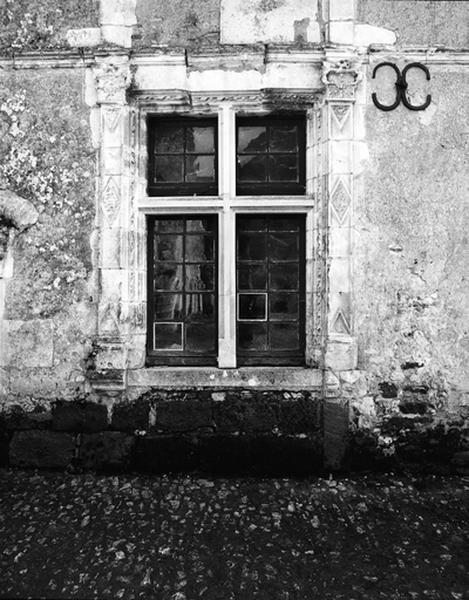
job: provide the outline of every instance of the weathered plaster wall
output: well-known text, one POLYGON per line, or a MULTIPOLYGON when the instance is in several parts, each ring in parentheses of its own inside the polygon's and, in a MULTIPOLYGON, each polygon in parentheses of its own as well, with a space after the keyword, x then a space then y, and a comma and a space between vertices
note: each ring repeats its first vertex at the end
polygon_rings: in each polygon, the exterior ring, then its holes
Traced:
POLYGON ((138 23, 134 40, 134 47, 159 46, 163 45, 180 46, 218 43, 219 39, 220 0, 137 0, 136 15, 138 23))
POLYGON ((74 394, 83 384, 84 361, 94 323, 89 287, 91 268, 90 236, 93 228, 95 194, 94 187, 95 156, 90 144, 89 117, 83 98, 84 69, 71 70, 44 69, 40 71, 24 70, 14 71, 6 70, 1 74, 0 109, 0 188, 7 189, 30 201, 39 213, 38 221, 26 231, 17 235, 10 250, 13 262, 13 275, 4 281, 5 291, 0 360, 3 373, 3 391, 10 396, 33 394, 37 397, 74 394))
POLYGON ((436 1, 394 0, 357 0, 357 21, 386 28, 394 31, 397 35, 397 44, 404 46, 444 46, 452 48, 469 48, 469 1, 465 0, 459 1, 436 1))
POLYGON ((75 28, 95 27, 98 23, 99 7, 99 0, 36 0, 32 2, 28 0, 6 0, 0 4, 0 48, 2 54, 9 54, 35 50, 47 50, 63 48, 67 48, 66 35, 68 29, 75 28))
MULTIPOLYGON (((432 103, 426 111, 412 112, 402 106, 391 112, 379 111, 370 101, 366 111, 366 126, 369 157, 363 177, 361 194, 357 194, 355 213, 356 226, 354 279, 355 301, 355 327, 359 343, 359 366, 364 375, 355 384, 361 398, 354 406, 357 425, 381 435, 382 448, 393 454, 395 440, 403 452, 424 452, 423 446, 437 443, 431 439, 450 435, 454 448, 465 437, 469 443, 469 309, 468 292, 469 270, 469 239, 467 229, 469 218, 469 146, 466 132, 469 110, 464 99, 469 85, 469 77, 461 67, 430 66, 432 103), (458 433, 451 432, 457 425, 458 433)), ((379 88, 393 87, 394 73, 384 71, 379 88)), ((372 90, 372 81, 368 79, 368 91, 372 90)))

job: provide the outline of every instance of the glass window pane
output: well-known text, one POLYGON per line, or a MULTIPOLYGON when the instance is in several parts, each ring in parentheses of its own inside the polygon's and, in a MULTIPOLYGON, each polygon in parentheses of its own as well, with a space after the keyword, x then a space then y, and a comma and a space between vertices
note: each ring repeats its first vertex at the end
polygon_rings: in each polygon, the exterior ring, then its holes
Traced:
POLYGON ((212 261, 214 258, 214 240, 212 236, 208 235, 191 235, 186 235, 186 244, 185 257, 186 261, 194 262, 205 261, 212 261))
POLYGON ((238 236, 238 258, 241 260, 265 260, 266 256, 266 236, 261 233, 240 233, 238 236))
POLYGON ((298 258, 298 236, 293 233, 271 233, 269 237, 270 256, 272 260, 289 260, 298 258))
POLYGON ((299 348, 298 324, 288 324, 272 323, 270 327, 270 338, 271 348, 277 350, 294 350, 299 348))
POLYGON ((245 351, 252 350, 262 351, 267 349, 267 323, 247 323, 239 323, 238 328, 238 344, 240 349, 245 351))
POLYGON ((154 177, 156 183, 173 182, 182 182, 184 177, 183 172, 183 160, 182 156, 173 156, 157 155, 155 158, 155 173, 154 177))
POLYGON ((245 294, 238 294, 238 318, 241 320, 265 320, 267 317, 267 294, 245 294))
POLYGON ((293 125, 272 125, 270 128, 270 151, 297 151, 297 126, 293 125))
POLYGON ((298 295, 293 293, 271 293, 269 297, 269 316, 271 320, 293 320, 298 318, 298 295))
POLYGON ((238 288, 241 290, 262 290, 266 289, 267 279, 267 274, 266 265, 260 265, 240 264, 238 267, 238 288))
POLYGON ((187 127, 186 132, 186 152, 205 153, 211 153, 215 151, 214 138, 214 127, 199 127, 196 126, 192 127, 187 127))
POLYGON ((266 126, 240 126, 238 129, 238 152, 265 152, 267 149, 267 141, 266 126))
POLYGON ((186 350, 194 352, 208 353, 209 352, 215 352, 216 348, 216 338, 215 333, 216 329, 214 324, 209 324, 205 323, 201 324, 195 323, 188 323, 186 326, 186 350))
POLYGON ((262 231, 266 229, 267 225, 267 219, 263 217, 239 216, 237 220, 238 230, 239 232, 246 231, 262 231))
POLYGON ((184 223, 183 219, 157 219, 154 224, 154 229, 155 233, 159 232, 166 233, 175 233, 183 231, 184 223))
POLYGON ((188 321, 196 321, 201 322, 212 321, 215 313, 215 296, 212 294, 201 293, 197 294, 186 294, 186 317, 188 321))
POLYGON ((186 278, 186 291, 199 290, 214 290, 214 266, 210 264, 186 264, 185 268, 186 278))
POLYGON ((182 153, 184 148, 184 131, 182 126, 174 125, 167 125, 159 124, 155 131, 155 152, 160 153, 168 153, 173 152, 178 153, 182 153))
POLYGON ((216 219, 211 218, 207 217, 208 218, 191 219, 187 219, 187 232, 214 232, 216 224, 216 219))
POLYGON ((155 261, 182 261, 183 251, 183 235, 157 235, 155 238, 155 261))
POLYGON ((275 290, 297 290, 299 282, 298 263, 283 263, 281 264, 270 264, 270 289, 275 290))
POLYGON ((155 315, 154 313, 155 320, 160 321, 164 320, 169 321, 175 320, 179 321, 183 320, 183 294, 163 293, 156 293, 155 300, 155 315))
POLYGON ((277 218, 273 218, 270 220, 269 229, 272 231, 298 231, 299 227, 299 223, 298 218, 292 217, 282 217, 277 218))
POLYGON ((154 323, 154 350, 183 350, 183 323, 154 323))
POLYGON ((277 154, 269 156, 269 173, 271 181, 284 181, 297 182, 298 180, 297 158, 296 154, 277 154))
POLYGON ((159 262, 155 265, 154 276, 154 290, 162 290, 169 291, 182 289, 183 277, 183 269, 181 264, 176 264, 159 262))
POLYGON ((267 180, 266 155, 245 155, 238 157, 238 177, 240 181, 264 182, 267 180))
POLYGON ((198 182, 215 181, 215 160, 213 155, 190 155, 186 157, 186 171, 185 182, 198 182))

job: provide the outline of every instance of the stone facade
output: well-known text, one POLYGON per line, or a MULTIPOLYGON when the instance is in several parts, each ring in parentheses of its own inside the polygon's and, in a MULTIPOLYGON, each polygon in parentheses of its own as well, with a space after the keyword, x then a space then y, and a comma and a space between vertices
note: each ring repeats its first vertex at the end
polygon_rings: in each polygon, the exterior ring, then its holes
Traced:
POLYGON ((290 0, 109 1, 5 2, 0 7, 5 26, 0 36, 0 385, 1 397, 0 448, 2 464, 49 468, 144 469, 157 472, 186 468, 299 473, 322 469, 448 464, 463 466, 469 443, 468 245, 467 92, 469 84, 469 3, 356 0, 331 0, 307 3, 290 0), (306 222, 306 346, 304 367, 238 367, 236 360, 234 243, 235 213, 252 210, 252 201, 235 196, 235 115, 257 115, 298 112, 306 116, 306 195, 256 199, 258 211, 304 214, 306 222), (146 363, 147 249, 146 216, 183 213, 217 214, 221 239, 218 367, 149 367, 146 363), (147 115, 216 115, 221 139, 219 196, 182 199, 147 196, 147 115), (396 72, 389 66, 373 71, 383 61, 402 68, 417 61, 429 69, 429 81, 419 68, 407 71, 407 98, 416 107, 431 93, 429 108, 415 112, 402 105, 382 112, 372 101, 373 91, 383 104, 392 104, 396 94, 396 72))

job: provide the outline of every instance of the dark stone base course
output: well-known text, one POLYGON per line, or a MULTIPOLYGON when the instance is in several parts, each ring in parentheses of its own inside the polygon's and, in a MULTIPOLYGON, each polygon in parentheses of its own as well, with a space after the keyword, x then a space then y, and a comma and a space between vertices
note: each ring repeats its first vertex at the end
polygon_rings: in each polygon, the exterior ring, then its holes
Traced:
POLYGON ((107 431, 102 433, 84 434, 82 435, 77 465, 85 469, 100 470, 126 470, 130 468, 131 464, 132 451, 135 440, 133 436, 124 433, 107 431))
POLYGON ((71 465, 74 459, 76 444, 76 436, 72 434, 37 430, 32 430, 28 431, 20 431, 14 433, 10 444, 9 461, 11 466, 17 467, 21 467, 53 469, 62 469, 71 465))
POLYGON ((321 445, 314 437, 279 436, 270 435, 207 435, 200 438, 173 435, 161 436, 148 436, 138 439, 136 444, 133 463, 136 470, 157 473, 185 471, 191 470, 221 475, 302 476, 322 471, 322 462, 321 445))

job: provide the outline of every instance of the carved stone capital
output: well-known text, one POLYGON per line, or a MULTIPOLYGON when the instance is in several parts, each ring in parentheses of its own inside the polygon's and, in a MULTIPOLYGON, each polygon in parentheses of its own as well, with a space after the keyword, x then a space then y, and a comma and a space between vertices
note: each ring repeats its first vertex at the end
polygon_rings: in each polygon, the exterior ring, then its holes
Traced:
POLYGON ((325 60, 323 64, 322 74, 321 78, 326 87, 326 99, 344 99, 353 100, 356 88, 361 79, 361 73, 358 65, 355 61, 348 59, 342 59, 335 61, 325 60))
POLYGON ((132 72, 127 59, 124 61, 105 61, 97 63, 93 70, 98 104, 106 104, 108 103, 121 104, 126 104, 126 93, 132 81, 132 72))

